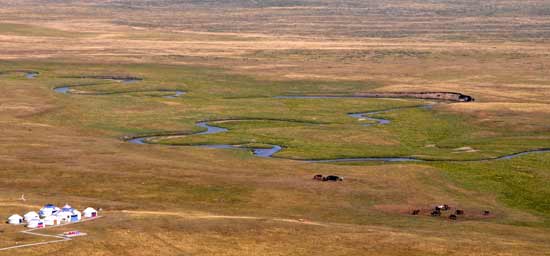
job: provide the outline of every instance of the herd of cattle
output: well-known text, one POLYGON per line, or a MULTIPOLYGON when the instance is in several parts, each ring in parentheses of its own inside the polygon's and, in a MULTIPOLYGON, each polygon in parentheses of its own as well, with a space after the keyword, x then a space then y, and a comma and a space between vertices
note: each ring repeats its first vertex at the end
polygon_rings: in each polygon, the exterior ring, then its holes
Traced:
MULTIPOLYGON (((344 177, 333 175, 331 175, 325 176, 321 174, 316 174, 318 175, 314 175, 313 180, 320 181, 331 181, 336 182, 345 180, 344 179, 344 177)), ((436 206, 431 210, 430 215, 434 217, 438 217, 442 216, 442 212, 451 210, 450 206, 446 204, 442 204, 444 205, 440 205, 436 206)), ((465 215, 465 211, 461 209, 455 209, 455 211, 451 213, 448 217, 450 220, 457 220, 459 215, 460 216, 464 216, 465 215)), ((416 209, 412 210, 411 215, 420 215, 421 211, 420 209, 416 209)), ((484 210, 482 213, 483 216, 488 216, 491 214, 489 210, 484 210)))
POLYGON ((323 181, 334 181, 332 182, 343 181, 344 179, 344 177, 333 175, 323 176, 322 174, 318 174, 313 177, 314 180, 323 181))
MULTIPOLYGON (((431 212, 430 215, 434 217, 438 217, 442 215, 442 211, 447 211, 451 210, 451 207, 446 204, 442 204, 444 205, 439 205, 434 208, 431 212)), ((465 215, 465 211, 461 209, 457 209, 451 214, 450 214, 448 218, 452 220, 457 220, 458 216, 462 216, 465 215)), ((412 215, 419 215, 421 211, 420 209, 416 209, 411 212, 412 215)), ((482 216, 488 216, 490 215, 490 211, 486 210, 484 210, 482 214, 484 215, 482 216)))

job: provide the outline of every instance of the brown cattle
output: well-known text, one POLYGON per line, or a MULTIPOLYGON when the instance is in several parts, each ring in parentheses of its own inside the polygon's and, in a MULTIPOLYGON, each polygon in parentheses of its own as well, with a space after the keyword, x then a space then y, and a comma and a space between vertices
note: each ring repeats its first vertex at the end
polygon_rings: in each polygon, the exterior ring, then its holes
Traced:
POLYGON ((431 212, 431 216, 437 217, 435 216, 441 216, 441 212, 437 210, 435 210, 431 212))

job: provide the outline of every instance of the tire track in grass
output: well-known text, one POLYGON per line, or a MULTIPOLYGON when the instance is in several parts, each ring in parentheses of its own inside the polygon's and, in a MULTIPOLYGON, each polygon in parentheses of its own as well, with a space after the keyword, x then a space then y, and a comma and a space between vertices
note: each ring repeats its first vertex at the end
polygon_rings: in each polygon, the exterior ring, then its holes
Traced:
POLYGON ((284 218, 268 217, 247 216, 239 215, 216 215, 207 213, 193 212, 188 212, 160 211, 144 211, 126 210, 122 210, 121 213, 136 215, 142 215, 165 216, 173 216, 191 219, 223 219, 246 220, 266 220, 291 223, 307 225, 321 226, 325 227, 329 225, 322 223, 318 222, 295 219, 284 218))

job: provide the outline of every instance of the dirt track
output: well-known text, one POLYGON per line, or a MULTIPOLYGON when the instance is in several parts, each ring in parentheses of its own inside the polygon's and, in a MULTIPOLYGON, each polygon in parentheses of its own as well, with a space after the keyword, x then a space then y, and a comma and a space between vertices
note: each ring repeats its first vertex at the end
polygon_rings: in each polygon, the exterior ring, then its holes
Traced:
POLYGON ((29 247, 39 246, 44 245, 55 243, 70 241, 72 240, 71 238, 58 235, 52 235, 37 233, 35 232, 42 230, 71 225, 73 225, 84 222, 98 219, 99 218, 103 217, 104 216, 99 216, 97 217, 88 219, 84 219, 78 222, 75 222, 63 224, 55 226, 51 226, 43 228, 39 228, 31 229, 20 231, 20 233, 36 236, 56 238, 56 240, 26 244, 13 246, 9 247, 0 248, 0 251, 4 251, 22 248, 29 247))
POLYGON ((272 221, 294 223, 307 225, 324 226, 329 226, 322 223, 296 219, 279 218, 265 217, 243 216, 239 215, 234 216, 226 215, 215 215, 207 213, 195 212, 169 212, 147 211, 136 211, 124 210, 119 212, 128 214, 137 215, 146 215, 169 216, 175 216, 183 218, 196 219, 234 219, 257 220, 268 220, 272 221))

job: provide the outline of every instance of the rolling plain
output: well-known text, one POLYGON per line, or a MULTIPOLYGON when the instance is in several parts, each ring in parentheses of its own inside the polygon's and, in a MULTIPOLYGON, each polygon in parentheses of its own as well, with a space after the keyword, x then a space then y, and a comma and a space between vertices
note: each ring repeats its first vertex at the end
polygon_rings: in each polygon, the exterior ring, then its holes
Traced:
MULTIPOLYGON (((497 159, 516 153, 550 149, 550 4, 545 1, 426 1, 416 0, 380 1, 324 0, 268 1, 225 0, 221 1, 43 1, 0 1, 0 217, 35 209, 46 203, 101 207, 102 219, 43 231, 47 235, 78 228, 89 235, 66 242, 1 252, 6 255, 227 255, 544 255, 550 254, 550 152, 534 152, 511 158, 497 159), (279 96, 330 95, 346 96, 370 92, 427 92, 460 92, 475 98, 473 103, 404 98, 283 98, 279 96), (441 203, 466 212, 456 220, 430 216, 430 210, 441 203), (327 163, 309 161, 348 158, 390 158, 394 157, 412 158, 423 161, 363 161, 327 163), (271 157, 258 157, 245 148, 264 148, 273 145, 283 148, 271 157), (228 132, 201 135, 200 121, 211 121, 228 132), (348 114, 389 110, 370 116, 390 121, 386 124, 352 117, 348 114), (311 180, 317 174, 345 176, 344 182, 322 182, 311 180), (129 138, 158 135, 143 144, 128 143, 129 138), (234 145, 243 149, 204 148, 204 145, 234 145), (39 72, 35 78, 25 76, 32 71, 39 72), (421 209, 420 215, 410 215, 413 209, 421 209), (17 200, 24 193, 26 201, 17 200), (66 87, 65 93, 54 90, 66 87)), ((0 247, 49 240, 45 237, 34 237, 19 233, 25 227, 0 224, 0 247)))

